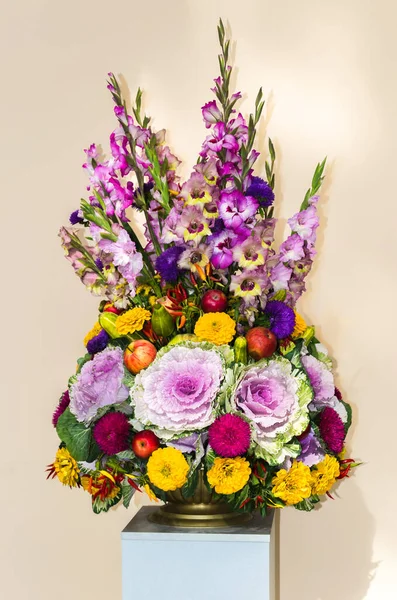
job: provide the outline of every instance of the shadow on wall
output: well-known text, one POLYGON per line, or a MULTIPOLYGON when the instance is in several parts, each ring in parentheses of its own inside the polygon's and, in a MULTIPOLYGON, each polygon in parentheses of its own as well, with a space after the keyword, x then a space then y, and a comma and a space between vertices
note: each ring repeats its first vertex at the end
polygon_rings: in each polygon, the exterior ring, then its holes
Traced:
POLYGON ((344 501, 334 497, 339 506, 337 510, 327 517, 324 513, 328 509, 324 507, 310 514, 286 511, 281 516, 280 553, 280 594, 275 596, 276 600, 351 600, 365 600, 371 582, 374 577, 378 563, 372 562, 372 550, 375 531, 375 521, 367 509, 361 492, 352 479, 343 481, 344 486, 349 486, 349 499, 344 501))

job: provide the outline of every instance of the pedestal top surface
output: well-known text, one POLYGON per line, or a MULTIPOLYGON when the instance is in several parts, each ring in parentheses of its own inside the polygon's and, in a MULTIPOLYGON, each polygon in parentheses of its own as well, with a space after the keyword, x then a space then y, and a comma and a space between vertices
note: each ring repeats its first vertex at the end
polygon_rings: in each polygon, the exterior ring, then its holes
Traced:
POLYGON ((206 542, 211 541, 252 542, 269 543, 274 511, 263 518, 259 515, 255 515, 252 520, 242 525, 218 528, 183 528, 157 524, 149 522, 147 517, 152 512, 159 509, 145 506, 141 508, 120 534, 123 541, 131 540, 186 541, 201 541, 206 542))

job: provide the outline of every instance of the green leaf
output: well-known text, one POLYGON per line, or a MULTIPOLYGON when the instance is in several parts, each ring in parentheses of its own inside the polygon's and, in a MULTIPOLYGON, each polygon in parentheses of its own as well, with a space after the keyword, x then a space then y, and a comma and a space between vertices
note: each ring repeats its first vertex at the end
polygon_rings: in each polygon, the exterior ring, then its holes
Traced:
POLYGON ((133 460, 135 457, 135 455, 133 451, 131 450, 126 450, 120 452, 115 455, 118 459, 123 460, 133 460))
POLYGON ((71 413, 68 407, 63 414, 59 417, 56 429, 59 437, 65 443, 68 450, 76 461, 83 461, 92 462, 99 456, 100 451, 92 435, 91 429, 86 427, 83 423, 78 422, 75 416, 71 413))
POLYGON ((123 501, 124 508, 128 508, 132 498, 135 492, 134 488, 125 480, 121 483, 122 502, 123 501))
POLYGON ((92 506, 94 513, 98 514, 101 512, 107 512, 111 507, 115 505, 121 500, 122 496, 121 490, 114 498, 110 499, 106 498, 102 501, 99 496, 92 502, 92 506))
POLYGON ((195 491, 197 486, 198 476, 198 469, 195 469, 189 477, 185 485, 181 488, 181 492, 184 498, 189 498, 193 495, 195 491))

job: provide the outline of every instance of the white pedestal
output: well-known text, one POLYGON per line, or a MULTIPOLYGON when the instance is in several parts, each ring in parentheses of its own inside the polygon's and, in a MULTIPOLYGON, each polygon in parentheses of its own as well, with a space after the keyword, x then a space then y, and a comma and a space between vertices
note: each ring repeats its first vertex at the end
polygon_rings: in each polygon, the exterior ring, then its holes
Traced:
POLYGON ((271 550, 271 532, 273 520, 273 513, 265 518, 255 517, 245 525, 226 528, 208 529, 184 529, 150 523, 147 519, 148 514, 157 508, 143 507, 122 532, 122 580, 123 600, 135 600, 140 597, 149 600, 246 600, 252 598, 259 600, 274 600, 274 554, 271 550))

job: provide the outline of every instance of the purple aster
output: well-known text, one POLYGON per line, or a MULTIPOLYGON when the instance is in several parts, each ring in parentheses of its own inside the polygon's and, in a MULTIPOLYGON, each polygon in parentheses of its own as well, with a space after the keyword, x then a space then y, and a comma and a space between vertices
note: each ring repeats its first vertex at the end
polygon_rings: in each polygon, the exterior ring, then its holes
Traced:
POLYGON ((61 397, 61 398, 53 414, 52 421, 53 426, 56 427, 59 418, 64 412, 69 405, 70 401, 69 393, 67 389, 61 397))
POLYGON ((282 301, 273 300, 266 303, 265 313, 270 319, 270 330, 275 334, 277 338, 282 339, 289 337, 293 332, 295 325, 295 315, 293 310, 282 301))
POLYGON ((321 436, 330 451, 337 454, 342 451, 345 437, 345 427, 338 413, 332 407, 327 407, 321 412, 319 423, 319 428, 321 436))
POLYGON ((322 461, 325 455, 324 451, 312 428, 310 428, 298 437, 301 447, 301 452, 297 459, 297 460, 302 462, 306 465, 310 467, 322 461))
POLYGON ((69 220, 72 225, 81 224, 85 223, 84 222, 83 218, 81 216, 81 212, 79 209, 74 211, 70 214, 69 220))
POLYGON ((258 207, 258 201, 254 198, 250 196, 245 196, 242 192, 235 190, 231 192, 223 191, 220 196, 219 209, 219 213, 224 222, 226 228, 235 230, 242 226, 248 218, 254 216, 258 207))
POLYGON ((160 255, 156 258, 156 269, 159 273, 163 280, 169 283, 175 282, 177 280, 180 270, 178 267, 178 261, 181 255, 185 249, 183 246, 172 246, 166 250, 160 255))
POLYGON ((129 448, 129 438, 131 430, 127 417, 125 414, 118 412, 110 412, 103 416, 95 425, 93 431, 94 438, 102 452, 109 455, 114 455, 129 448))
POLYGON ((261 178, 254 175, 251 179, 251 183, 247 190, 246 189, 246 194, 255 198, 259 201, 259 205, 264 208, 271 206, 274 200, 274 193, 272 189, 268 183, 261 178))
POLYGON ((209 442, 215 453, 222 457, 231 458, 245 454, 250 446, 251 433, 249 424, 244 419, 237 415, 231 414, 224 414, 216 419, 209 429, 209 442))
POLYGON ((87 352, 92 355, 96 354, 100 352, 106 348, 110 339, 109 336, 105 330, 102 330, 99 334, 94 337, 90 339, 86 346, 87 352))

